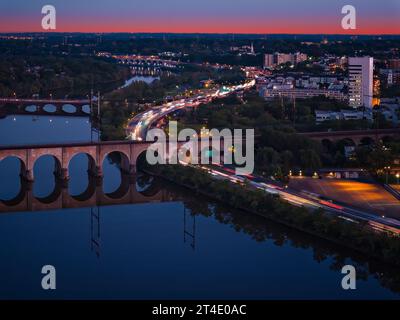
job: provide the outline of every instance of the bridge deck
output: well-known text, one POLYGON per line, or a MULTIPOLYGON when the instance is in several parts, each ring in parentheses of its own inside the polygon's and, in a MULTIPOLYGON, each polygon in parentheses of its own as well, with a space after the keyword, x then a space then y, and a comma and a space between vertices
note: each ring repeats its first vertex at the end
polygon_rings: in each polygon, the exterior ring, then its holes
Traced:
POLYGON ((84 103, 90 104, 91 101, 88 99, 79 100, 67 99, 32 99, 4 98, 0 98, 0 103, 39 103, 41 104, 46 103, 50 104, 54 103, 61 104, 72 104, 70 105, 79 104, 86 104, 84 103))
POLYGON ((325 137, 346 136, 370 136, 386 134, 400 134, 400 128, 391 128, 393 129, 362 130, 358 130, 336 131, 314 132, 309 132, 300 133, 298 134, 303 135, 309 137, 325 137))

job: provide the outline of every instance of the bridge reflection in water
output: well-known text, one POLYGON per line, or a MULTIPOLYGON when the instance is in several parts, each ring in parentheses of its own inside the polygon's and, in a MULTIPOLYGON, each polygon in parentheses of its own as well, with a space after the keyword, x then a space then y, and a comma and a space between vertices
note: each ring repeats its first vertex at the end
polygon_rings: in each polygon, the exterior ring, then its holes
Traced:
POLYGON ((42 198, 34 196, 32 184, 21 178, 21 186, 20 191, 13 199, 7 200, 0 200, 0 213, 11 212, 37 211, 76 208, 107 206, 113 205, 130 204, 136 204, 152 202, 166 202, 179 200, 174 194, 160 187, 159 182, 152 178, 139 173, 134 177, 122 173, 120 186, 116 190, 111 193, 104 193, 103 183, 94 177, 90 176, 88 186, 84 192, 76 196, 71 195, 66 185, 61 181, 57 180, 53 192, 49 195, 42 198), (147 177, 150 181, 144 181, 147 177))

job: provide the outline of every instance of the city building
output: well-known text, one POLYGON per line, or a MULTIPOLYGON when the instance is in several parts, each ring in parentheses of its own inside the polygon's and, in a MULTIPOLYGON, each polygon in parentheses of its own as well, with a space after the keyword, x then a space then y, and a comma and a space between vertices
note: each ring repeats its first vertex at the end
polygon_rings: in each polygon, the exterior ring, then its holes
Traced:
POLYGON ((384 82, 386 85, 387 86, 397 85, 400 84, 400 69, 380 69, 380 74, 383 78, 384 82))
POLYGON ((363 119, 371 121, 373 120, 373 115, 371 111, 349 110, 334 111, 322 110, 316 110, 315 113, 316 118, 316 122, 317 124, 321 123, 325 121, 340 120, 346 120, 344 121, 353 120, 363 120, 363 119))
POLYGON ((373 93, 373 58, 367 56, 365 57, 349 57, 348 63, 349 77, 349 105, 355 108, 363 106, 367 108, 372 109, 373 105, 372 103, 373 93))
POLYGON ((287 85, 276 85, 272 88, 267 88, 265 87, 260 89, 260 95, 267 100, 273 99, 281 97, 286 97, 300 99, 305 99, 314 97, 323 96, 329 98, 343 101, 347 100, 347 96, 342 92, 338 90, 320 89, 314 89, 296 88, 291 85, 285 84, 287 85))
POLYGON ((389 69, 400 69, 400 59, 392 59, 388 60, 388 65, 389 69))
POLYGON ((264 59, 264 67, 267 68, 272 68, 278 66, 282 64, 290 63, 293 65, 295 65, 306 60, 307 60, 308 56, 306 54, 298 52, 294 53, 281 53, 277 52, 273 54, 265 54, 264 59))
POLYGON ((264 59, 264 68, 271 68, 275 66, 276 65, 275 62, 274 54, 265 54, 264 59))

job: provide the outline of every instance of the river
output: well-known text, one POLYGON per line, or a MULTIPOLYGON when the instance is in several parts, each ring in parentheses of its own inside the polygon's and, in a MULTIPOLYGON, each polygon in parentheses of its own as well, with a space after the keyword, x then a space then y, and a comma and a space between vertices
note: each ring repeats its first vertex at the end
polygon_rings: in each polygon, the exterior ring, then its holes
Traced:
MULTIPOLYGON (((149 201, 99 206, 87 206, 82 201, 82 207, 42 210, 37 207, 16 213, 12 205, 0 214, 0 298, 45 299, 73 298, 77 299, 285 299, 399 299, 400 285, 398 270, 367 259, 346 249, 282 226, 260 217, 233 210, 187 191, 138 173, 134 188, 149 201), (345 291, 341 287, 341 267, 347 264, 355 265, 358 277, 357 289, 345 291), (56 268, 57 290, 44 291, 41 286, 43 265, 51 265, 56 268), (163 202, 156 199, 159 194, 163 202)), ((90 121, 86 118, 55 116, 11 116, 0 120, 0 144, 4 145, 72 141, 88 141, 92 139, 90 121)), ((53 171, 55 163, 51 156, 38 159, 34 169, 36 179, 30 192, 38 205, 56 189, 53 171)), ((15 200, 24 184, 19 180, 19 161, 13 157, 0 161, 0 199, 15 200)), ((88 160, 85 155, 80 155, 71 160, 68 193, 78 198, 92 183, 87 174, 88 160)), ((103 185, 96 188, 108 196, 117 189, 123 179, 118 168, 118 158, 109 157, 103 164, 104 176, 103 185)))

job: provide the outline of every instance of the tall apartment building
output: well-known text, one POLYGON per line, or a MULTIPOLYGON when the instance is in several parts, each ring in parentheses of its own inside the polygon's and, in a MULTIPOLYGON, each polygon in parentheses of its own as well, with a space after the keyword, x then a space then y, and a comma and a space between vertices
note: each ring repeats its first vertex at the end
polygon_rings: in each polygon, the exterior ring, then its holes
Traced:
POLYGON ((373 58, 368 56, 364 57, 349 57, 348 63, 349 75, 349 105, 355 108, 362 106, 372 109, 373 105, 372 101, 373 95, 373 58))
POLYGON ((274 66, 275 64, 274 54, 265 54, 264 59, 264 68, 270 68, 274 66))

